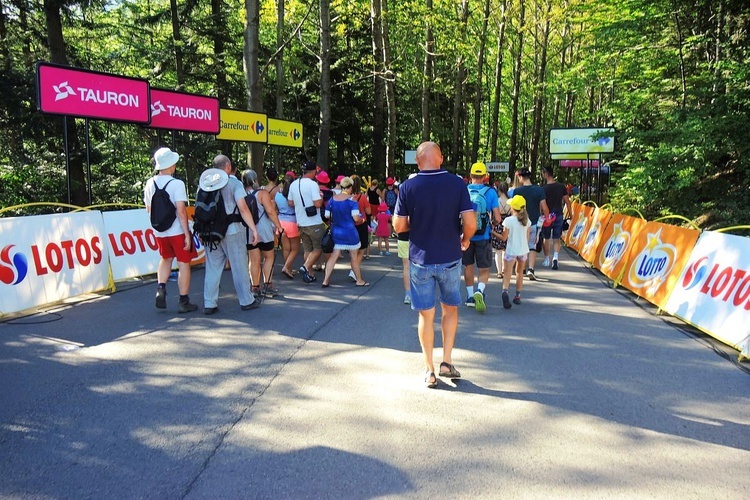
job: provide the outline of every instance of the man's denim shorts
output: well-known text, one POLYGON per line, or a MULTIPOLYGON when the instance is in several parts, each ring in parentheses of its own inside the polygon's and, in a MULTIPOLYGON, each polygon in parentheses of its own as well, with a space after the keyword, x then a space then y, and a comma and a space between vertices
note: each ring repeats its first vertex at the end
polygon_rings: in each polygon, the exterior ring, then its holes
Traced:
POLYGON ((416 310, 427 310, 435 307, 436 291, 439 291, 439 299, 442 304, 453 306, 459 306, 462 302, 461 291, 462 268, 460 259, 450 263, 425 265, 410 262, 411 309, 416 310))

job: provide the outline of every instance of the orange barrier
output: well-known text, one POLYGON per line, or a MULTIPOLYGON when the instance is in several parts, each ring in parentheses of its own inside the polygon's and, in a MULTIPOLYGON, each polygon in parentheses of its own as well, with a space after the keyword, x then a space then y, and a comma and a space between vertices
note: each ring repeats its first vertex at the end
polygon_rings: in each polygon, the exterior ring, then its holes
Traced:
POLYGON ((598 248, 597 255, 594 265, 604 274, 618 284, 620 280, 627 261, 626 257, 629 253, 635 237, 646 224, 645 220, 632 217, 621 214, 613 214, 601 238, 601 243, 598 248))
POLYGON ((612 212, 597 207, 592 214, 592 220, 589 228, 580 250, 580 255, 589 263, 594 264, 598 255, 598 251, 606 229, 612 216, 612 212))
POLYGON ((590 206, 575 204, 573 210, 573 216, 571 220, 570 227, 567 233, 565 241, 567 245, 579 252, 582 246, 589 229, 593 214, 594 208, 590 206))
POLYGON ((689 229, 673 226, 658 222, 648 222, 639 233, 632 245, 622 282, 625 287, 664 310, 667 300, 682 272, 698 239, 700 232, 694 229, 689 229))

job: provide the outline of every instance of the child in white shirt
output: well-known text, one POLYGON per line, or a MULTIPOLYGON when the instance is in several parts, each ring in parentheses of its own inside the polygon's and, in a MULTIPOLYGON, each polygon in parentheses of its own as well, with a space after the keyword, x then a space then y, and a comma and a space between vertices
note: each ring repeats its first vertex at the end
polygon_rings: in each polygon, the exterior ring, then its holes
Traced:
POLYGON ((526 201, 521 195, 515 195, 509 200, 512 215, 503 220, 503 233, 493 232, 494 236, 507 242, 504 259, 503 284, 502 300, 504 308, 508 309, 512 307, 508 292, 514 263, 516 265, 516 292, 513 301, 517 305, 521 304, 521 293, 523 285, 524 270, 524 263, 527 259, 529 250, 528 244, 531 225, 526 208, 526 201))

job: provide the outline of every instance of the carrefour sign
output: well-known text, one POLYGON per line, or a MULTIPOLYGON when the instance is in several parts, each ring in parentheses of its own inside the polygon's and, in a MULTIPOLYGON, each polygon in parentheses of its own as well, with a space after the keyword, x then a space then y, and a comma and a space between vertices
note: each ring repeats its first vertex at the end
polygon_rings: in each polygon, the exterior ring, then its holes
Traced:
POLYGON ((145 80, 62 66, 52 65, 48 63, 37 63, 37 100, 39 110, 46 113, 77 117, 147 124, 151 119, 149 85, 145 80))
POLYGON ((298 122, 287 121, 273 118, 268 118, 268 144, 273 145, 302 148, 303 144, 303 132, 302 124, 298 122))
POLYGON ((581 128, 579 129, 550 129, 550 154, 567 154, 584 153, 588 154, 595 153, 612 153, 614 150, 614 144, 615 128, 581 128))
POLYGON ((266 143, 268 137, 267 116, 263 114, 225 108, 221 108, 219 116, 220 133, 216 135, 217 139, 222 140, 252 142, 259 142, 266 143))

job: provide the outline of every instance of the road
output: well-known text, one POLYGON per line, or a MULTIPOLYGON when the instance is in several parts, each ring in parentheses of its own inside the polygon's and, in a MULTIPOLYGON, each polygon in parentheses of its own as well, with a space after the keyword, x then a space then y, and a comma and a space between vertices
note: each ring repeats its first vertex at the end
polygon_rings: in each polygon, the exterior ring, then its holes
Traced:
MULTIPOLYGON (((462 306, 454 362, 464 377, 454 382, 442 379, 437 390, 424 387, 415 313, 404 303, 398 258, 375 256, 363 266, 371 287, 355 288, 340 263, 328 289, 285 279, 277 270, 277 286, 285 296, 266 300, 260 309, 241 312, 226 271, 217 315, 176 314, 176 284, 169 283, 169 310, 153 308, 154 281, 122 283, 115 294, 91 297, 0 324, 0 498, 145 498, 168 499, 241 498, 676 498, 747 498, 750 487, 750 378, 706 338, 692 335, 622 291, 614 290, 576 257, 563 253, 560 271, 538 270, 543 281, 526 283, 523 304, 504 311, 499 300, 500 285, 493 276, 488 287, 488 311, 483 315, 462 306)), ((190 297, 200 303, 204 271, 194 271, 190 297)))

